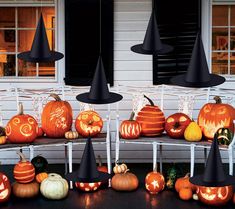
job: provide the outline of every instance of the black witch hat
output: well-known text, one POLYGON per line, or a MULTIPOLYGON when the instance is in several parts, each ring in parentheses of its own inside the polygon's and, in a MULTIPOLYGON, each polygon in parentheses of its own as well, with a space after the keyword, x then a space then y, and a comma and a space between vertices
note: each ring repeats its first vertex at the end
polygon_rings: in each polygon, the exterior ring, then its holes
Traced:
POLYGON ((96 161, 94 153, 93 147, 90 136, 87 140, 86 144, 82 157, 79 169, 77 171, 70 173, 65 176, 67 180, 77 182, 87 183, 98 182, 103 182, 111 178, 111 175, 107 173, 98 171, 97 168, 96 161))
POLYGON ((163 54, 167 53, 173 50, 173 47, 169 45, 165 44, 164 44, 161 42, 158 28, 157 23, 156 16, 154 10, 153 10, 149 21, 145 36, 144 40, 142 44, 135 45, 131 47, 131 50, 136 53, 145 54, 150 55, 163 54))
POLYGON ((64 56, 62 53, 54 51, 50 51, 50 49, 47 37, 45 26, 42 14, 41 14, 37 27, 33 42, 32 46, 30 51, 23 52, 19 54, 18 55, 17 57, 28 62, 38 62, 36 63, 43 62, 50 62, 59 60, 63 58, 64 56))
POLYGON ((99 57, 96 68, 92 83, 90 90, 90 92, 85 93, 77 95, 76 98, 78 101, 91 104, 104 104, 113 103, 119 101, 123 98, 121 95, 116 93, 110 92, 109 91, 106 78, 103 64, 101 56, 99 56, 99 57))
POLYGON ((210 87, 214 86, 219 85, 225 82, 225 78, 221 76, 209 73, 209 70, 207 62, 203 45, 200 33, 198 33, 193 50, 191 58, 188 69, 186 74, 176 76, 171 79, 171 83, 177 85, 187 87, 196 87, 194 88, 210 87))
POLYGON ((218 145, 218 141, 216 137, 214 137, 214 139, 212 143, 209 155, 207 161, 205 169, 203 175, 199 175, 192 177, 189 179, 191 183, 196 185, 210 187, 220 187, 235 184, 235 177, 230 175, 226 175, 224 171, 220 153, 218 145))

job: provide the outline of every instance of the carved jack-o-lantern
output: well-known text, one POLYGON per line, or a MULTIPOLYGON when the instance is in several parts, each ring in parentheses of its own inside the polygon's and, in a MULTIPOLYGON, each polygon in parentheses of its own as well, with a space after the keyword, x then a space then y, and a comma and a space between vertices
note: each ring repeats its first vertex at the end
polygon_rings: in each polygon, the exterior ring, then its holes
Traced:
POLYGON ((184 132, 188 125, 190 124, 191 120, 186 114, 182 113, 175 113, 167 118, 166 121, 165 125, 165 129, 168 135, 173 138, 183 138, 184 136, 184 132))
POLYGON ((10 182, 8 178, 5 174, 1 173, 0 174, 0 203, 8 201, 9 198, 11 193, 11 187, 10 182))
POLYGON ((31 116, 23 113, 23 107, 22 103, 19 103, 19 114, 13 117, 8 123, 6 127, 6 131, 7 139, 12 143, 28 143, 32 142, 37 138, 38 134, 38 124, 36 120, 31 116))
POLYGON ((232 186, 216 187, 210 187, 198 186, 197 189, 197 193, 199 200, 205 204, 214 206, 218 206, 225 205, 228 201, 232 199, 233 195, 233 190, 232 186))
POLYGON ((91 110, 87 110, 80 113, 76 119, 75 126, 76 129, 78 133, 84 137, 93 136, 94 136, 100 133, 102 129, 103 125, 103 123, 102 119, 97 112, 91 110))
POLYGON ((233 133, 234 128, 233 121, 235 118, 235 109, 230 105, 226 104, 222 104, 220 97, 216 96, 214 98, 216 102, 215 104, 211 103, 205 104, 200 111, 198 117, 198 124, 200 127, 205 137, 210 140, 213 140, 214 136, 214 135, 219 128, 229 128, 233 133))
POLYGON ((145 179, 145 186, 148 191, 152 194, 156 194, 160 192, 164 189, 165 185, 165 181, 164 176, 160 173, 156 171, 155 171, 148 173, 145 179))
POLYGON ((85 183, 75 182, 75 186, 79 189, 86 192, 90 192, 95 191, 101 186, 101 182, 87 183, 85 183))

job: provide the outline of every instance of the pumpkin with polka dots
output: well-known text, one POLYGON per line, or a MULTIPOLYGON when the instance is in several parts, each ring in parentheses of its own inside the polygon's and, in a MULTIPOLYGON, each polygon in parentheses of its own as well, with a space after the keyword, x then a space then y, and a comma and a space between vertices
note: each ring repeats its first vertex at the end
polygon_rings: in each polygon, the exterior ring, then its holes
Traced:
POLYGON ((85 192, 90 192, 95 191, 101 186, 101 182, 85 183, 79 182, 75 182, 75 186, 79 189, 85 192))
POLYGON ((165 181, 164 177, 161 173, 156 171, 156 170, 153 171, 147 174, 145 180, 145 184, 146 190, 147 190, 152 194, 156 194, 160 192, 164 189, 165 185, 165 181))

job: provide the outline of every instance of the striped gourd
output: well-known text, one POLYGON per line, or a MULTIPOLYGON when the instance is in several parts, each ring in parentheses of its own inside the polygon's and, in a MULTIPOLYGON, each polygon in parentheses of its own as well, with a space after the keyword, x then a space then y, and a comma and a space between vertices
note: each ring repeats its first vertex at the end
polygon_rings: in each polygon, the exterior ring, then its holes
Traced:
POLYGON ((16 153, 20 156, 21 160, 14 166, 13 173, 15 180, 20 183, 28 183, 33 181, 35 177, 35 170, 34 166, 30 162, 26 160, 24 154, 20 152, 18 152, 16 153))
POLYGON ((164 130, 165 121, 165 117, 163 112, 162 112, 158 106, 155 106, 152 100, 145 96, 145 98, 149 101, 150 105, 145 105, 138 113, 136 118, 136 122, 137 120, 141 126, 141 135, 146 136, 156 136, 161 135, 164 130))

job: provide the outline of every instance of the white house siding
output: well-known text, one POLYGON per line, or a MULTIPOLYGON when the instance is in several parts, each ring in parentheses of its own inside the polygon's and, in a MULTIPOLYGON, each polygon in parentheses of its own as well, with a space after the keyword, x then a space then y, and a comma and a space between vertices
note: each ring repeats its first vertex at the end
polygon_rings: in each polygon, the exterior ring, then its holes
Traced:
MULTIPOLYGON (((152 57, 150 56, 136 54, 130 51, 130 47, 135 44, 140 43, 143 39, 151 11, 151 0, 115 0, 114 27, 114 84, 144 86, 152 84, 152 57)), ((121 145, 120 150, 120 160, 128 162, 152 162, 152 146, 148 145, 121 145)), ((163 162, 189 162, 190 153, 188 148, 170 147, 163 147, 163 162)), ((41 154, 47 157, 50 163, 63 163, 64 147, 56 148, 48 147, 35 150, 35 154, 41 154)), ((0 102, 2 103, 3 121, 5 125, 11 117, 16 114, 16 102, 10 98, 9 100, 0 102)), ((130 96, 124 95, 124 99, 119 103, 119 112, 121 120, 128 118, 131 111, 132 103, 130 96)), ((0 154, 0 159, 3 164, 14 163, 18 160, 17 156, 14 151, 2 151, 0 154)), ((164 112, 166 116, 177 111, 177 100, 171 97, 165 100, 164 107, 164 112)), ((115 140, 114 136, 115 126, 115 111, 116 105, 112 105, 112 119, 111 123, 112 135, 112 146, 113 158, 115 155, 115 140)), ((65 97, 72 105, 74 112, 74 116, 78 116, 79 108, 78 103, 74 97, 65 97)), ((202 98, 195 101, 195 108, 192 117, 197 118, 198 111, 205 102, 205 98, 202 98)), ((74 151, 73 155, 75 162, 78 162, 82 154, 83 146, 74 146, 74 151)), ((95 146, 95 151, 97 155, 99 154, 105 158, 106 153, 105 146, 95 146)), ((63 81, 64 69, 64 61, 61 61, 59 65, 60 66, 59 73, 60 76, 59 81, 63 81)), ((25 112, 33 114, 31 102, 25 100, 25 112)), ((60 0, 58 6, 60 7, 59 11, 60 17, 60 23, 63 22, 63 0, 60 0)), ((106 106, 97 106, 96 109, 104 118, 106 114, 106 106)), ((197 162, 201 162, 203 158, 203 150, 197 150, 196 157, 197 162)), ((35 86, 35 84, 25 83, 18 83, 11 86, 30 87, 35 86)), ((63 25, 59 24, 60 30, 58 35, 63 41, 63 25)), ((38 87, 51 87, 58 84, 37 84, 38 87)), ((58 47, 59 51, 64 51, 64 45, 59 41, 61 43, 58 47)), ((9 84, 0 84, 0 88, 4 88, 9 87, 9 84)), ((230 82, 225 85, 230 87, 234 87, 233 83, 230 82)), ((223 154, 225 160, 227 160, 227 153, 223 154)), ((208 37, 207 33, 204 33, 203 38, 208 37)), ((210 41, 204 40, 205 45, 210 41)), ((209 49, 208 45, 204 48, 209 49)), ((25 154, 29 154, 26 150, 25 154)))

